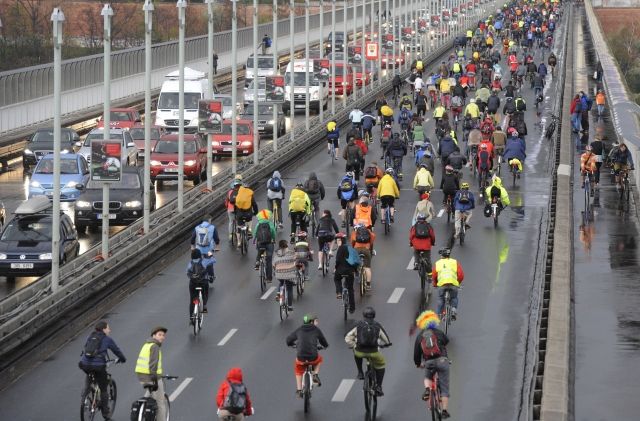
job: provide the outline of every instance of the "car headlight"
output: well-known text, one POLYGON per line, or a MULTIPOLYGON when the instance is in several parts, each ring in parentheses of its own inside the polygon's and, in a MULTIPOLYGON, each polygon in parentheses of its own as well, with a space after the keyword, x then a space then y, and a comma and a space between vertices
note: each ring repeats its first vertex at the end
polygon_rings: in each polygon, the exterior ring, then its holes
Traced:
POLYGON ((52 253, 43 253, 39 255, 39 260, 51 260, 52 258, 52 253))
POLYGON ((85 201, 79 200, 81 201, 77 201, 75 205, 76 208, 89 208, 91 207, 91 203, 87 201, 85 201))
POLYGON ((137 201, 131 201, 125 202, 124 206, 127 208, 138 208, 142 206, 142 204, 141 202, 136 200, 137 201))
POLYGON ((0 253, 0 260, 4 260, 7 259, 7 255, 3 253, 0 253))
POLYGON ((240 145, 240 146, 247 147, 252 146, 253 142, 251 141, 242 141, 240 145))
POLYGON ((24 153, 30 155, 31 155, 34 153, 29 149, 28 148, 24 150, 24 153))
POLYGON ((65 188, 76 188, 76 187, 78 183, 74 181, 71 181, 67 183, 64 187, 65 188))
POLYGON ((37 188, 41 187, 41 185, 37 180, 36 182, 35 180, 30 183, 31 188, 32 187, 37 188))
POLYGON ((273 125, 275 124, 275 120, 269 120, 268 123, 268 125, 273 125))
POLYGON ((154 166, 158 166, 161 165, 160 161, 155 160, 151 160, 150 163, 150 165, 154 166))
POLYGON ((186 166, 190 167, 195 165, 196 163, 196 161, 194 160, 188 160, 186 161, 185 162, 185 166, 186 166))
POLYGON ((70 153, 69 152, 69 150, 68 149, 64 149, 59 153, 64 154, 70 153))

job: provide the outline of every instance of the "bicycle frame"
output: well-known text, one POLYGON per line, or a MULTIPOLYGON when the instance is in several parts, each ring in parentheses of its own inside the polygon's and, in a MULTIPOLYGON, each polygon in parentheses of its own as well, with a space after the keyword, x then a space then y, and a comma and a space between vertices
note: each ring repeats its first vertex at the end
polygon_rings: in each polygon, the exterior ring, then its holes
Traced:
POLYGON ((366 414, 368 420, 373 421, 375 420, 377 411, 377 393, 376 395, 377 381, 375 371, 368 358, 365 358, 366 364, 366 369, 364 377, 363 388, 366 414))
POLYGON ((343 274, 341 279, 342 285, 342 302, 344 319, 346 322, 347 318, 347 314, 349 305, 350 296, 349 295, 349 291, 346 285, 346 280, 347 276, 343 274))
POLYGON ((441 419, 442 415, 442 407, 439 382, 437 371, 435 371, 432 378, 430 382, 431 384, 429 389, 429 393, 427 403, 428 412, 430 412, 432 417, 432 421, 437 421, 441 419))

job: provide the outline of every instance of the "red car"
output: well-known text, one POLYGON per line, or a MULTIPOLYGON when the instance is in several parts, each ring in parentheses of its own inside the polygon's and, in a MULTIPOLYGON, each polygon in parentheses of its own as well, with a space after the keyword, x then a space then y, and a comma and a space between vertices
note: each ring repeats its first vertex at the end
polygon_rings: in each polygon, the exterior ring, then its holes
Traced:
MULTIPOLYGON (((138 151, 137 158, 140 160, 144 159, 145 135, 145 131, 144 124, 140 123, 136 123, 129 131, 134 141, 136 148, 138 151)), ((151 127, 150 144, 150 150, 153 150, 157 142, 166 132, 164 127, 152 125, 151 127)))
POLYGON ((405 64, 405 59, 404 54, 398 54, 397 52, 394 57, 393 52, 390 51, 383 53, 381 60, 382 62, 382 68, 385 69, 388 61, 390 68, 394 68, 405 64))
MULTIPOLYGON (((224 120, 222 126, 222 133, 212 135, 212 142, 213 156, 214 160, 224 156, 232 156, 232 120, 224 120)), ((254 144, 253 146, 254 136, 253 123, 249 120, 237 120, 237 140, 236 147, 238 156, 249 155, 254 152, 254 144)))
MULTIPOLYGON (((141 118, 139 112, 134 108, 111 108, 110 111, 110 127, 112 128, 129 129, 137 123, 141 123, 141 118)), ((97 128, 104 128, 104 115, 97 122, 97 128)))
MULTIPOLYGON (((158 182, 159 188, 165 180, 178 180, 178 156, 179 154, 178 133, 163 135, 155 145, 150 157, 151 177, 152 182, 158 182)), ((205 142, 199 134, 184 134, 184 179, 192 181, 194 185, 198 184, 207 177, 206 145, 205 142)))
POLYGON ((352 67, 349 65, 347 65, 346 74, 346 81, 343 80, 344 63, 335 63, 335 81, 330 78, 329 81, 329 87, 330 91, 335 86, 335 95, 344 95, 345 91, 347 95, 351 95, 354 88, 354 84, 355 74, 352 67))

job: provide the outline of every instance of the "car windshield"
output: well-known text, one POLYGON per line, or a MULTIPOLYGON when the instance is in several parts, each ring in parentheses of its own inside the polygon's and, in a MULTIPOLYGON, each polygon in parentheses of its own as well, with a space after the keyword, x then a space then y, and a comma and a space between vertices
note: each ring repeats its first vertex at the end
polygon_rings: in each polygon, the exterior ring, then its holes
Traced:
MULTIPOLYGON (((78 164, 75 158, 73 159, 61 159, 60 166, 61 174, 79 174, 78 164)), ((36 174, 53 174, 53 159, 42 159, 36 168, 34 172, 36 174)))
MULTIPOLYGON (((266 79, 264 78, 258 78, 258 87, 257 85, 258 90, 265 90, 266 88, 266 79)), ((254 86, 255 85, 254 81, 252 81, 247 88, 247 91, 251 93, 253 92, 254 86)))
MULTIPOLYGON (((271 114, 273 114, 274 106, 272 105, 258 105, 258 115, 271 114)), ((245 115, 253 115, 253 104, 245 108, 245 115)))
MULTIPOLYGON (((305 72, 294 72, 294 86, 306 86, 305 72)), ((309 72, 309 86, 318 86, 318 80, 314 78, 313 72, 309 72)), ((285 73, 285 81, 286 85, 291 85, 291 79, 290 73, 285 73)))
POLYGON ((232 98, 230 97, 216 97, 215 100, 220 101, 221 101, 224 107, 230 107, 232 104, 232 98))
MULTIPOLYGON (((237 124, 237 135, 249 135, 250 133, 250 126, 246 124, 237 124)), ((229 135, 233 134, 232 133, 232 126, 230 123, 226 123, 222 125, 222 134, 229 135)))
POLYGON ((113 121, 132 121, 132 118, 130 113, 125 111, 111 111, 110 114, 110 120, 113 121))
MULTIPOLYGON (((159 140, 154 149, 154 152, 158 153, 169 154, 175 154, 179 153, 178 149, 179 143, 177 140, 159 140)), ((184 154, 191 154, 196 153, 196 141, 189 141, 185 140, 184 145, 184 154)))
MULTIPOLYGON (((54 137, 53 130, 42 130, 37 132, 36 132, 31 141, 34 142, 54 142, 54 137)), ((70 137, 70 132, 62 130, 61 133, 61 142, 69 142, 70 140, 69 135, 70 137)))
MULTIPOLYGON (((139 128, 135 127, 137 128, 132 128, 129 132, 134 140, 144 140, 145 136, 145 129, 141 127, 139 128)), ((160 133, 159 129, 155 128, 151 128, 151 135, 150 139, 152 140, 156 140, 160 138, 160 133)))
MULTIPOLYGON (((258 68, 263 69, 268 69, 273 68, 274 62, 273 58, 271 57, 259 57, 258 60, 258 68)), ((249 57, 246 64, 247 68, 251 69, 254 65, 253 61, 253 57, 249 57)))
MULTIPOLYGON (((164 92, 160 94, 158 102, 158 109, 179 109, 179 94, 176 92, 164 92)), ((198 102, 201 98, 200 93, 194 92, 184 92, 184 109, 198 109, 198 102)))
MULTIPOLYGON (((135 173, 123 172, 121 181, 117 183, 112 182, 108 183, 110 188, 118 190, 120 189, 124 190, 129 189, 140 189, 141 185, 139 176, 135 173)), ((87 189, 102 189, 103 185, 103 182, 90 180, 87 185, 87 189)))
MULTIPOLYGON (((91 141, 95 139, 102 140, 103 140, 103 136, 104 136, 102 132, 96 132, 92 133, 89 133, 86 137, 84 141, 83 146, 88 147, 92 146, 91 145, 91 141)), ((120 133, 116 134, 112 133, 110 136, 111 139, 117 140, 121 140, 122 136, 120 133)))
POLYGON ((25 218, 12 221, 5 229, 0 240, 5 241, 33 241, 38 242, 47 241, 51 241, 52 224, 50 220, 44 220, 43 218, 35 220, 31 218, 25 218))

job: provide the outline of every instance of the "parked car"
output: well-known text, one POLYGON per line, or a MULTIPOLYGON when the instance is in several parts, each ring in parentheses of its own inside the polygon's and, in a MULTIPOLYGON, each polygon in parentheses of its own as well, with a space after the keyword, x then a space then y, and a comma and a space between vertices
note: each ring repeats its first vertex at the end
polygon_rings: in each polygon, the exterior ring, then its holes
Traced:
MULTIPOLYGON (((145 129, 144 124, 140 123, 136 123, 129 131, 134 143, 137 150, 137 160, 144 160, 145 134, 145 129)), ((151 125, 150 142, 150 151, 154 149, 155 144, 166 131, 163 127, 151 125)))
MULTIPOLYGON (((122 142, 122 154, 121 161, 127 165, 136 165, 137 162, 138 150, 130 133, 128 130, 117 128, 112 128, 109 132, 109 138, 123 141, 122 142)), ((76 146, 81 147, 78 151, 86 160, 90 165, 91 161, 91 141, 95 139, 102 140, 104 132, 103 129, 97 128, 92 130, 85 138, 84 142, 77 142, 76 146)))
MULTIPOLYGON (((27 171, 34 167, 41 158, 49 153, 53 153, 54 137, 53 128, 38 129, 30 138, 23 152, 23 168, 27 171)), ((74 152, 75 143, 80 140, 78 133, 69 128, 61 128, 61 142, 60 149, 61 153, 67 153, 74 152)))
MULTIPOLYGON (((60 187, 61 185, 60 198, 61 201, 75 201, 80 194, 81 190, 86 184, 89 178, 89 167, 84 157, 78 154, 62 154, 60 158, 60 187)), ((49 154, 42 158, 35 168, 30 180, 28 194, 29 199, 35 196, 45 196, 51 200, 53 196, 53 155, 49 154)))
POLYGON ((335 95, 350 95, 353 93, 355 76, 354 71, 351 65, 347 65, 346 71, 346 75, 342 75, 344 71, 344 63, 336 63, 335 68, 335 80, 329 78, 329 85, 328 83, 330 89, 335 89, 335 95), (346 80, 344 77, 342 76, 346 76, 346 80))
MULTIPOLYGON (((178 160, 179 151, 178 134, 172 133, 161 137, 151 154, 150 164, 151 168, 151 183, 156 183, 160 188, 165 180, 178 180, 179 161, 178 160)), ((194 186, 198 184, 207 177, 207 166, 206 157, 207 149, 203 139, 199 134, 184 134, 184 179, 192 181, 194 186)))
MULTIPOLYGON (((273 135, 274 126, 277 127, 277 137, 284 135, 286 131, 286 120, 283 112, 279 106, 270 104, 258 104, 258 130, 260 135, 273 135), (274 106, 277 107, 277 120, 273 120, 273 114, 274 106)), ((241 119, 253 121, 253 104, 245 106, 244 112, 241 119)))
MULTIPOLYGON (((120 182, 110 183, 109 204, 109 225, 114 226, 122 226, 131 224, 143 215, 144 199, 144 176, 141 169, 133 167, 124 167, 120 182)), ((77 230, 81 233, 85 231, 86 227, 95 228, 101 225, 103 209, 102 192, 103 183, 99 181, 89 180, 86 186, 82 191, 75 204, 74 219, 77 230)), ((155 189, 151 188, 150 193, 150 210, 155 209, 156 202, 155 189)))
MULTIPOLYGON (((223 156, 231 156, 232 152, 232 124, 231 120, 224 120, 222 126, 222 133, 212 135, 212 146, 214 159, 218 159, 223 156)), ((239 156, 252 154, 254 150, 253 143, 254 134, 252 121, 246 120, 237 120, 237 142, 236 144, 238 157, 239 156)))
MULTIPOLYGON (((19 205, 14 213, 15 217, 5 226, 0 235, 0 275, 12 280, 19 276, 41 276, 51 271, 52 251, 52 222, 51 203, 47 198, 40 196, 28 200, 19 205)), ((72 260, 79 254, 79 248, 78 235, 72 220, 66 213, 60 213, 60 223, 59 262, 63 264, 72 260)))
MULTIPOLYGON (((110 127, 112 128, 129 129, 137 123, 142 122, 139 112, 134 108, 110 108, 110 127)), ((99 128, 104 128, 104 116, 102 116, 98 119, 97 126, 99 128)))

